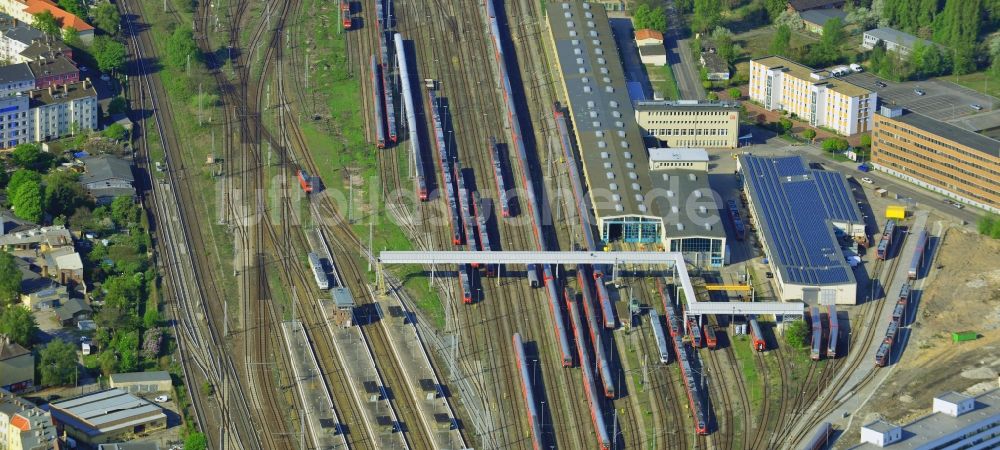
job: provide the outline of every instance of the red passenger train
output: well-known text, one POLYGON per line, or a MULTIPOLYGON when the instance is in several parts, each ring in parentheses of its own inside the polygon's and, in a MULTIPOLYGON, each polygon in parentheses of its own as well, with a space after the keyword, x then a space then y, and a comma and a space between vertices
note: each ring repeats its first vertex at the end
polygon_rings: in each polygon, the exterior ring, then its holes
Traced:
POLYGON ((300 185, 301 189, 306 193, 311 193, 313 190, 313 180, 306 171, 299 169, 301 170, 297 170, 296 175, 300 185))
POLYGON ((755 351, 762 352, 766 349, 766 342, 763 337, 760 327, 756 318, 751 318, 749 321, 750 335, 751 337, 752 347, 755 351))

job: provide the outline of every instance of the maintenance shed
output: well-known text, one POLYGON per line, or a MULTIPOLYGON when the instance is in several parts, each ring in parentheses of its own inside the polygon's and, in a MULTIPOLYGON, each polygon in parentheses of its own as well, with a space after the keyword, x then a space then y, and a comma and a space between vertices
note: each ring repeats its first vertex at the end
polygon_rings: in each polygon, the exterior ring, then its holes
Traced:
POLYGON ((130 440, 167 427, 167 416, 159 406, 119 389, 115 388, 49 404, 53 421, 61 431, 80 442, 94 446, 100 444, 130 440))
POLYGON ((170 392, 172 388, 172 381, 168 372, 164 371, 154 371, 152 372, 142 372, 118 373, 110 375, 110 386, 113 388, 119 388, 129 393, 148 394, 154 394, 170 392))
POLYGON ((738 169, 742 172, 751 219, 758 230, 758 238, 774 274, 778 294, 783 301, 800 300, 812 304, 856 304, 857 298, 856 278, 842 250, 840 237, 861 237, 865 235, 865 224, 844 176, 838 172, 810 169, 801 157, 761 157, 745 154, 739 157, 738 169))
POLYGON ((635 114, 626 85, 626 77, 606 11, 601 5, 591 3, 561 0, 549 2, 547 8, 550 41, 565 89, 559 97, 566 99, 601 241, 605 242, 650 243, 663 243, 663 211, 659 210, 659 203, 646 198, 651 188, 651 183, 642 133, 634 118, 635 114))

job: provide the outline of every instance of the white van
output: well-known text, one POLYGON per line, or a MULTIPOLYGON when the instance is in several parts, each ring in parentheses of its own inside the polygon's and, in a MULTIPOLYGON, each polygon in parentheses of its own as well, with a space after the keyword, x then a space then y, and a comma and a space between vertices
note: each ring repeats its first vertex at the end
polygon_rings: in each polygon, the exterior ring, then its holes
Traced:
POLYGON ((865 70, 864 69, 861 65, 854 63, 856 64, 850 64, 850 69, 855 72, 858 73, 862 72, 865 70))
POLYGON ((850 69, 846 66, 836 66, 838 67, 831 68, 830 71, 833 76, 837 77, 846 75, 850 73, 850 69))

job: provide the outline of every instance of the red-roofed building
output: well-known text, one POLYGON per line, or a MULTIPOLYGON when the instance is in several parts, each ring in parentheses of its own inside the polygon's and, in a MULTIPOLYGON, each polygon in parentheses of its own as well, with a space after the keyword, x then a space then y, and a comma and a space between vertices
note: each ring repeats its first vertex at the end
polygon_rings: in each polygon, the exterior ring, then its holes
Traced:
POLYGON ((49 11, 61 25, 63 30, 71 28, 75 29, 83 42, 88 44, 93 41, 95 28, 78 17, 58 7, 56 3, 50 0, 0 0, 0 8, 14 18, 30 24, 34 22, 34 15, 45 11, 49 11))
POLYGON ((635 31, 635 40, 638 46, 649 45, 662 45, 664 42, 664 37, 662 33, 651 29, 640 29, 635 31))

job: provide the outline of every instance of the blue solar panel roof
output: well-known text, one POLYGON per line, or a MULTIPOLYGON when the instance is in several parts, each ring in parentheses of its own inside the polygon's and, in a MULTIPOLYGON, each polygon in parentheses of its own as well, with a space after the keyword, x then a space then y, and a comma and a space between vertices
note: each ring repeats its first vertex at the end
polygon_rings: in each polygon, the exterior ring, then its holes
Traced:
POLYGON ((843 176, 837 172, 810 169, 799 156, 770 158, 745 155, 740 158, 748 193, 756 210, 755 214, 770 246, 770 257, 786 282, 797 284, 822 285, 851 283, 855 282, 852 270, 847 264, 834 232, 833 222, 862 223, 861 216, 843 176))

